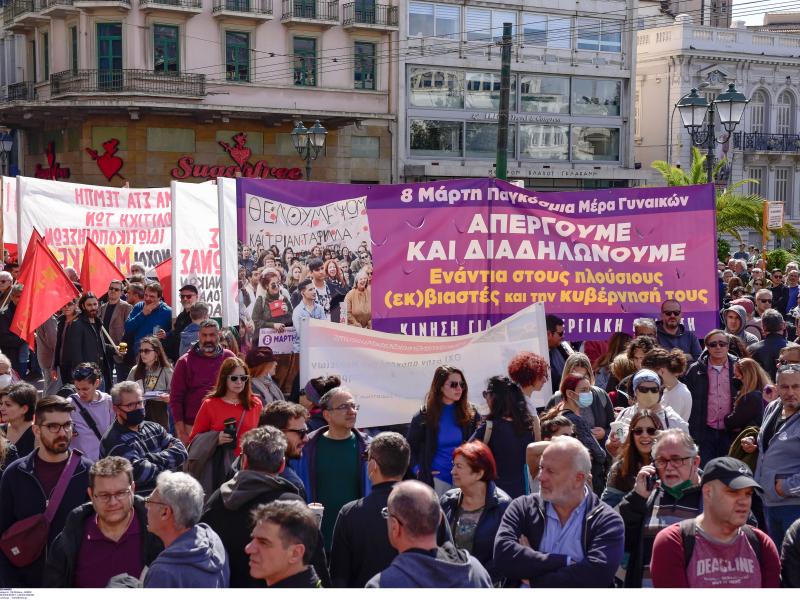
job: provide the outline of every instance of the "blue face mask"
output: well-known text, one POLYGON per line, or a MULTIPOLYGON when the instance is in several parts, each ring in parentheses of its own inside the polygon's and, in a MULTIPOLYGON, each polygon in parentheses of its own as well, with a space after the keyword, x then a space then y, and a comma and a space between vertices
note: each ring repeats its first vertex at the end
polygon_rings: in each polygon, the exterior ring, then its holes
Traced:
POLYGON ((578 405, 583 408, 591 406, 593 402, 593 395, 591 391, 586 392, 582 392, 578 394, 578 405))

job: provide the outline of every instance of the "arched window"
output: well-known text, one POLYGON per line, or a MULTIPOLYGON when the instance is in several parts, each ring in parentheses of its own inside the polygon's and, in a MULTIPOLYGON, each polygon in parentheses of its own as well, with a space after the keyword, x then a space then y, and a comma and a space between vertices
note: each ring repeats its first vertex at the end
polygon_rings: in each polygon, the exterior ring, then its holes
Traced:
POLYGON ((788 134, 793 132, 792 124, 794 108, 793 96, 790 92, 785 91, 778 96, 776 104, 776 129, 775 133, 782 134, 788 134))
POLYGON ((757 91, 751 96, 750 109, 750 133, 764 133, 767 124, 766 121, 766 105, 767 107, 766 97, 763 91, 757 91))

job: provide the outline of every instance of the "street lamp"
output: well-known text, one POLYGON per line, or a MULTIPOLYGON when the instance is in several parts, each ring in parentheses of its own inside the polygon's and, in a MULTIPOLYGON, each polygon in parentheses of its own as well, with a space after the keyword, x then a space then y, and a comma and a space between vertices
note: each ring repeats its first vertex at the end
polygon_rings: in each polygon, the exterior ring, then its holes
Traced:
POLYGON ((749 101, 745 96, 736 90, 735 85, 730 83, 727 91, 719 95, 711 104, 703 97, 698 96, 697 89, 692 89, 690 93, 679 100, 676 106, 679 112, 683 124, 695 145, 702 147, 707 145, 707 158, 706 163, 708 182, 713 183, 713 152, 717 143, 723 144, 727 142, 742 118, 745 108, 749 101), (725 133, 719 140, 715 137, 715 119, 717 111, 725 133), (705 122, 705 131, 701 131, 705 122))
POLYGON ((293 144, 300 157, 306 162, 306 179, 311 180, 311 162, 316 159, 325 146, 328 131, 321 125, 318 119, 311 128, 307 129, 302 122, 298 121, 291 133, 293 144))
POLYGON ((8 131, 0 133, 0 170, 4 176, 7 174, 7 161, 10 153, 13 147, 13 138, 8 131))

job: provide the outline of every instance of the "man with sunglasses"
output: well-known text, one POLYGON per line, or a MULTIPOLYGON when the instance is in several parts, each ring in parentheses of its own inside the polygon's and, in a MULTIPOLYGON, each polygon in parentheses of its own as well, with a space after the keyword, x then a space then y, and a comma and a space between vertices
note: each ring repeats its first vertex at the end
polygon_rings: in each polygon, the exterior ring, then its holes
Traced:
POLYGON ((123 282, 119 280, 112 280, 109 285, 107 295, 108 300, 100 306, 99 317, 104 326, 109 333, 115 345, 119 345, 123 340, 125 333, 125 322, 130 315, 132 309, 132 305, 122 299, 123 286, 123 282))
POLYGON ((750 357, 757 361, 767 373, 772 381, 775 380, 778 360, 782 349, 789 343, 784 335, 786 324, 782 315, 776 309, 768 309, 764 313, 760 323, 764 332, 764 339, 748 346, 750 357))
POLYGON ((48 396, 38 401, 35 409, 33 429, 39 444, 37 449, 13 463, 6 469, 0 482, 0 535, 7 531, 14 523, 45 512, 49 500, 63 471, 74 453, 78 456, 79 460, 48 530, 47 546, 37 560, 25 567, 14 567, 8 561, 5 554, 0 551, 0 579, 4 587, 40 588, 48 549, 62 530, 71 511, 88 500, 89 474, 92 462, 78 451, 69 449, 73 434, 73 418, 74 406, 68 401, 58 396, 48 396))
POLYGON ((197 287, 191 284, 187 284, 179 289, 179 298, 182 309, 176 318, 172 326, 172 329, 164 340, 164 348, 166 353, 173 363, 182 355, 181 348, 181 333, 196 320, 191 317, 190 310, 198 301, 199 292, 197 287))
POLYGON ((661 306, 661 319, 656 321, 657 333, 656 337, 659 345, 668 350, 678 348, 686 354, 689 362, 700 359, 701 351, 700 344, 694 332, 687 330, 681 322, 682 307, 677 300, 665 300, 661 306))
POLYGON ((772 308, 778 310, 782 316, 786 313, 789 297, 789 289, 784 283, 784 273, 778 268, 772 270, 771 275, 772 308))
POLYGON ((309 430, 307 424, 309 414, 306 408, 299 404, 285 401, 277 401, 269 404, 265 407, 259 420, 259 426, 270 425, 283 432, 287 440, 287 446, 285 454, 286 460, 285 467, 281 475, 290 482, 298 489, 300 496, 307 497, 305 485, 294 469, 298 465, 303 454, 303 450, 308 441, 309 430))
POLYGON ((136 495, 132 467, 129 461, 120 457, 106 457, 93 464, 89 473, 89 494, 91 501, 84 504, 70 514, 63 530, 56 540, 48 557, 44 575, 44 587, 61 588, 104 588, 112 577, 125 573, 138 578, 144 568, 150 564, 163 549, 163 544, 157 537, 147 531, 147 517, 144 499, 136 495))
POLYGON ((551 382, 553 394, 558 391, 564 367, 567 359, 574 351, 568 342, 564 341, 564 320, 555 315, 549 314, 546 317, 546 324, 549 354, 549 359, 551 370, 551 382))

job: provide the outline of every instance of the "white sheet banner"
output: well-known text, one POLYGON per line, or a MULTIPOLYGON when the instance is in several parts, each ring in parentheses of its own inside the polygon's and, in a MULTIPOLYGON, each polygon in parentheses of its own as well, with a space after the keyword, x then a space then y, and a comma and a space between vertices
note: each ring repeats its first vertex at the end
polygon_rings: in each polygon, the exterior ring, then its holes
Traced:
POLYGON ((354 252, 363 241, 370 245, 369 229, 366 210, 366 197, 353 198, 315 207, 304 207, 287 204, 248 194, 246 198, 246 208, 247 221, 246 225, 247 245, 256 251, 259 247, 268 248, 275 245, 281 253, 288 247, 298 254, 310 252, 312 248, 318 245, 337 251, 343 246, 354 252))
POLYGON ((237 247, 237 218, 236 195, 236 180, 229 178, 218 178, 217 183, 220 223, 220 238, 222 247, 227 250, 223 252, 221 265, 223 294, 222 303, 223 327, 239 326, 238 284, 237 247))
POLYGON ((295 337, 295 331, 293 327, 286 327, 283 332, 277 332, 271 328, 261 328, 259 331, 259 347, 269 347, 274 354, 291 354, 293 351, 293 345, 295 337))
MULTIPOLYGON (((12 177, 2 176, 2 203, 3 243, 16 245, 18 233, 17 200, 16 178, 12 177)), ((21 263, 21 256, 19 260, 21 263)))
MULTIPOLYGON (((360 405, 357 426, 366 427, 407 423, 423 404, 436 367, 447 363, 464 371, 469 390, 469 400, 484 413, 489 411, 482 397, 488 378, 495 375, 507 375, 507 366, 512 357, 521 351, 530 351, 548 360, 548 351, 544 307, 541 302, 528 307, 487 330, 464 336, 431 338, 384 333, 313 319, 304 322, 301 332, 301 385, 311 378, 324 375, 338 374, 360 405)), ((542 391, 534 393, 534 399, 541 403, 549 398, 549 384, 542 391)))
POLYGON ((210 318, 221 318, 223 313, 222 297, 223 293, 221 269, 222 257, 220 235, 218 191, 216 186, 210 183, 196 184, 172 181, 172 221, 175 225, 172 229, 173 244, 172 281, 174 303, 178 305, 180 288, 188 284, 196 286, 198 290, 198 300, 210 304, 210 318))
POLYGON ((124 275, 129 274, 131 262, 142 262, 148 270, 171 256, 171 196, 169 188, 154 188, 144 189, 95 186, 23 177, 17 177, 17 196, 19 213, 18 234, 20 256, 24 256, 24 251, 34 227, 38 229, 63 267, 72 266, 79 272, 87 234, 103 249, 124 275))

